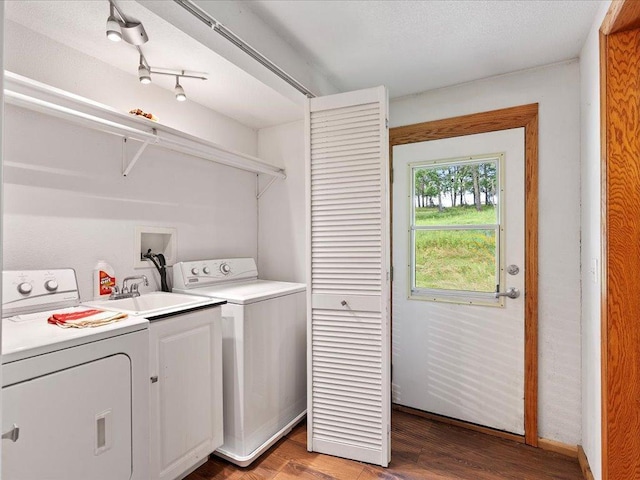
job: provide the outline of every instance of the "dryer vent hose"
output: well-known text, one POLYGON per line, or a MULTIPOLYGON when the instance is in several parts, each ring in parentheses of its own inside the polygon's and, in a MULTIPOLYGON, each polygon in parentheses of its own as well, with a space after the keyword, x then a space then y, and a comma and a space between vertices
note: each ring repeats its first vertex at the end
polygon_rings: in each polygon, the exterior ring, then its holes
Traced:
POLYGON ((155 254, 151 252, 150 248, 145 255, 144 253, 142 257, 151 261, 154 265, 158 271, 160 276, 161 290, 164 292, 169 292, 171 291, 168 286, 167 281, 166 263, 165 258, 163 254, 155 254))

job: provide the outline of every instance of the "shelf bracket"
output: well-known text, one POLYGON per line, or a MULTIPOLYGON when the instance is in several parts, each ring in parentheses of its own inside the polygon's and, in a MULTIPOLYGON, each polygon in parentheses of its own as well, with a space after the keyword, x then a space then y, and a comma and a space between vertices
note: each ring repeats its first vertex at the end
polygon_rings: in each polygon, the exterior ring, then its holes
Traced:
MULTIPOLYGON (((271 179, 264 188, 258 193, 256 198, 259 200, 263 195, 273 184, 279 177, 273 175, 271 179)), ((286 178, 286 177, 287 176, 283 177, 286 178)))
MULTIPOLYGON (((127 136, 123 140, 123 170, 122 174, 126 177, 131 171, 145 150, 152 140, 150 139, 145 140, 134 155, 129 163, 125 167, 126 155, 126 150, 127 136)), ((157 143, 158 139, 156 136, 153 143, 157 143)), ((153 128, 153 134, 157 135, 156 131, 153 128)))

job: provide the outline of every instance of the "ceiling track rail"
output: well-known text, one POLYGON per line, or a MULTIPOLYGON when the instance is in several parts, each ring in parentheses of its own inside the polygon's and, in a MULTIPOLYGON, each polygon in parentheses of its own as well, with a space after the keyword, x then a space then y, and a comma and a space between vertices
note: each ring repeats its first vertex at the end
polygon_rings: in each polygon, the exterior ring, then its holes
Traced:
POLYGON ((277 167, 252 156, 226 148, 222 146, 148 120, 127 115, 107 106, 65 91, 10 72, 5 72, 4 85, 4 99, 6 103, 59 118, 90 128, 140 142, 141 146, 130 162, 123 169, 123 175, 127 176, 148 146, 152 144, 158 147, 250 172, 269 175, 278 178, 287 178, 284 169, 277 167))
POLYGON ((179 5, 192 15, 205 24, 210 28, 247 54, 251 57, 294 88, 309 98, 315 98, 316 95, 299 82, 254 48, 248 44, 226 27, 190 0, 173 0, 179 5))

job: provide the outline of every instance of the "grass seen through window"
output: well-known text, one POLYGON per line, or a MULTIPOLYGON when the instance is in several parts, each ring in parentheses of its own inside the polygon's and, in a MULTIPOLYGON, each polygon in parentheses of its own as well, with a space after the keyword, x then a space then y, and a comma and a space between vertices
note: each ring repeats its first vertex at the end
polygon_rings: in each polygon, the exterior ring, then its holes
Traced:
MULTIPOLYGON (((496 285, 496 230, 475 229, 471 230, 415 230, 415 287, 419 288, 490 292, 494 292, 496 285)), ((440 209, 436 207, 419 207, 415 209, 415 226, 472 225, 489 225, 497 223, 495 207, 483 205, 479 212, 474 206, 459 206, 440 209)))

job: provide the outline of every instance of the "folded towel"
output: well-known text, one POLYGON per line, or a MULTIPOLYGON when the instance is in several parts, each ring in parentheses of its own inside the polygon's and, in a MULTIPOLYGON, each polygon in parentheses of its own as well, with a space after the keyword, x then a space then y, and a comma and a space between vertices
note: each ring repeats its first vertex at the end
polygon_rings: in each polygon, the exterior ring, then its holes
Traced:
POLYGON ((96 309, 91 309, 77 312, 67 313, 62 313, 54 314, 48 318, 48 323, 56 325, 63 328, 79 328, 96 327, 116 322, 122 319, 127 318, 127 314, 116 312, 108 312, 96 309))

